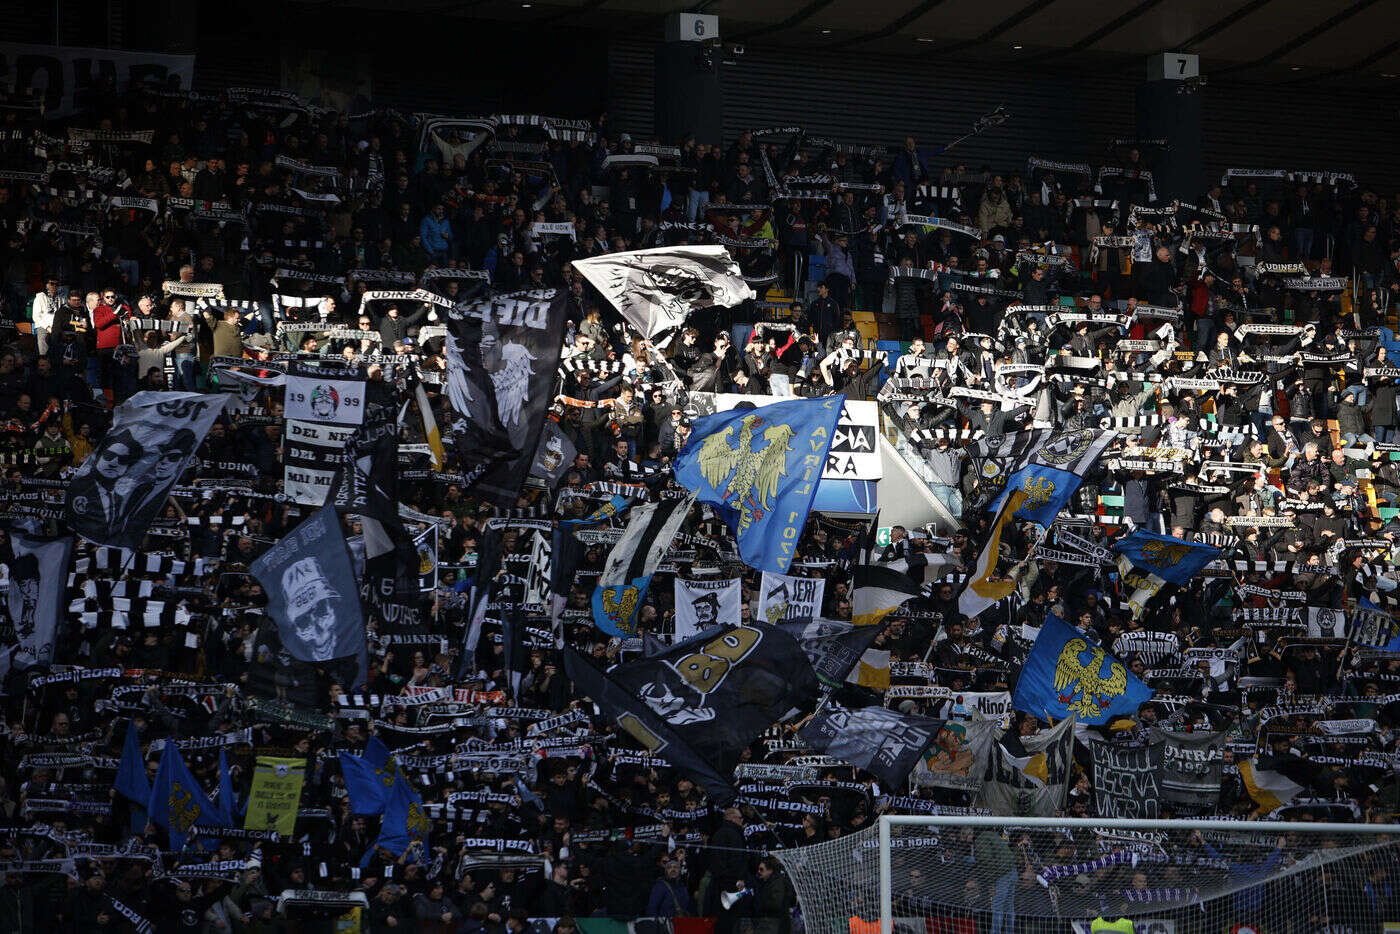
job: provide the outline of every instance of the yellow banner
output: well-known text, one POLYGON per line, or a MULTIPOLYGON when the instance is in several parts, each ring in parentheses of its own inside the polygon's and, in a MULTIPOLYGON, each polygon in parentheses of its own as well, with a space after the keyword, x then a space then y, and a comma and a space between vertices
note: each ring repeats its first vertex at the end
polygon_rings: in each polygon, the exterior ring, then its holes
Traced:
POLYGON ((247 807, 244 830, 273 830, 284 836, 293 835, 306 766, 306 760, 299 758, 258 757, 256 766, 247 807))

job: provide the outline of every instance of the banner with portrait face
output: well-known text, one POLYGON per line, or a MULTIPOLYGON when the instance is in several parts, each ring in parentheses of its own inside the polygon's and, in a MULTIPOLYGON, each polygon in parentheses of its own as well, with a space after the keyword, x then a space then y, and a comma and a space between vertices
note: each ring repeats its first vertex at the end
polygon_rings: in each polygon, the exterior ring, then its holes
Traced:
POLYGON ((165 504, 170 491, 190 463, 208 431, 223 410, 229 397, 215 394, 146 391, 137 393, 117 408, 112 428, 72 476, 65 499, 66 522, 82 537, 94 543, 131 549, 138 549, 152 521, 165 504))
POLYGON ((703 628, 736 623, 740 621, 742 606, 742 584, 739 578, 708 580, 689 580, 677 577, 674 582, 675 612, 675 640, 681 641, 699 633, 703 628))

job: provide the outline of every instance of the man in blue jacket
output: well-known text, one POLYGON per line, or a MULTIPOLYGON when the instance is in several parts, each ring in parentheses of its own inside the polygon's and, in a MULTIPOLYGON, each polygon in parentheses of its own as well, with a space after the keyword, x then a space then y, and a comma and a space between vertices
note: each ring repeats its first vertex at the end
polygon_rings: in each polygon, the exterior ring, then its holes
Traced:
POLYGON ((422 246, 434 262, 443 263, 448 259, 453 235, 450 222, 445 216, 445 211, 442 204, 438 202, 421 221, 419 231, 422 246))

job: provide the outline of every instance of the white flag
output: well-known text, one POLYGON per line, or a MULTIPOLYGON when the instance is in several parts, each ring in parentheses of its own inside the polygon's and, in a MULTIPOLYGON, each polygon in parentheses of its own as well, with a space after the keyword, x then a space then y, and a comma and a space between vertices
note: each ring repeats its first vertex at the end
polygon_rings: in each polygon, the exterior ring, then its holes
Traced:
POLYGON ((741 619, 742 601, 742 584, 739 578, 710 580, 685 580, 678 576, 674 581, 675 613, 675 640, 679 642, 699 633, 703 627, 737 624, 741 619))

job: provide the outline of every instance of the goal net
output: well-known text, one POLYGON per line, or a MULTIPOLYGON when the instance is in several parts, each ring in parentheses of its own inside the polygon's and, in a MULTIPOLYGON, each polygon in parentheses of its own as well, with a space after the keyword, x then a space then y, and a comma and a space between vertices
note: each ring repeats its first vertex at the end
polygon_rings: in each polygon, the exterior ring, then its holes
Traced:
POLYGON ((1091 934, 1095 920, 1132 922, 1109 929, 1145 934, 1382 934, 1400 931, 1400 825, 1245 822, 883 816, 879 824, 852 835, 812 846, 775 853, 795 886, 806 934, 1091 934))

